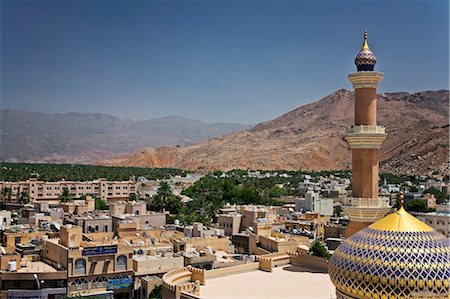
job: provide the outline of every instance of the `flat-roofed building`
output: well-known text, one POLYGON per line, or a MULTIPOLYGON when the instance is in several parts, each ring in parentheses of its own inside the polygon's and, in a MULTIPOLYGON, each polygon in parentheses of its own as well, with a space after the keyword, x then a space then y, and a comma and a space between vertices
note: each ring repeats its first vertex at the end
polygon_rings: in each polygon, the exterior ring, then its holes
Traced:
POLYGON ((67 181, 63 180, 55 182, 42 181, 35 179, 28 179, 30 180, 15 182, 10 182, 0 181, 0 189, 8 188, 12 192, 7 196, 9 201, 18 201, 19 198, 22 192, 26 193, 31 201, 32 202, 59 202, 58 198, 62 193, 66 189, 73 198, 79 198, 88 195, 92 195, 108 201, 114 201, 127 199, 130 194, 136 194, 136 182, 132 181, 109 181, 105 179, 99 179, 91 181, 67 181))
POLYGON ((77 294, 102 296, 105 298, 129 298, 133 288, 133 262, 132 264, 133 251, 132 247, 117 240, 105 238, 98 241, 95 240, 87 242, 82 240, 82 227, 67 225, 61 227, 60 235, 60 239, 50 239, 45 241, 42 251, 43 258, 52 263, 61 265, 67 272, 68 295, 73 295, 77 294))

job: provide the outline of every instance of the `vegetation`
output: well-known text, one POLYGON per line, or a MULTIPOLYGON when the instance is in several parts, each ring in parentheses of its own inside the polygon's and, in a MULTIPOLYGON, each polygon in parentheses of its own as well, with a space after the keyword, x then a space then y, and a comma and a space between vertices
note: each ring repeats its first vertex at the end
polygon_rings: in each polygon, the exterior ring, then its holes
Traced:
POLYGON ((155 286, 153 290, 151 292, 148 299, 161 299, 162 297, 162 287, 160 284, 159 286, 155 286))
POLYGON ((428 193, 434 195, 435 198, 437 203, 440 204, 444 203, 447 197, 447 195, 443 192, 442 192, 437 189, 433 187, 431 187, 423 191, 423 194, 427 194, 428 193))
POLYGON ((7 181, 13 181, 26 180, 32 178, 37 178, 46 181, 58 181, 62 179, 69 180, 78 181, 95 180, 93 179, 103 178, 116 181, 127 180, 134 176, 135 177, 143 176, 150 180, 168 178, 176 175, 185 176, 187 172, 179 169, 159 168, 122 167, 117 167, 73 164, 43 164, 15 163, 1 162, 0 180, 7 181))
POLYGON ((315 242, 311 244, 309 252, 311 255, 319 257, 324 257, 322 258, 328 259, 332 256, 331 255, 328 251, 319 241, 315 241, 315 242))
POLYGON ((29 194, 27 192, 23 192, 23 190, 20 194, 18 199, 19 203, 24 204, 28 204, 30 201, 29 194))
POLYGON ((399 184, 399 185, 405 182, 406 181, 411 181, 413 185, 417 185, 420 183, 420 179, 418 176, 412 175, 397 175, 390 173, 381 173, 380 176, 380 183, 384 183, 384 179, 389 184, 399 184))
POLYGON ((108 206, 109 207, 106 201, 100 198, 95 198, 95 209, 98 210, 108 210, 108 206))
POLYGON ((2 197, 2 202, 5 203, 7 201, 11 201, 12 193, 12 192, 11 188, 6 187, 2 188, 2 189, 0 193, 1 199, 2 197))
POLYGON ((73 201, 73 197, 70 193, 67 187, 65 187, 62 192, 60 196, 57 198, 61 201, 59 202, 69 202, 73 201))
POLYGON ((416 212, 427 212, 428 210, 428 209, 424 200, 420 200, 418 199, 416 200, 409 200, 405 202, 404 207, 407 211, 416 212))
POLYGON ((175 196, 172 192, 171 186, 167 182, 163 181, 160 184, 157 194, 150 199, 147 204, 147 208, 152 211, 162 212, 164 211, 168 211, 172 214, 178 214, 181 209, 181 201, 179 197, 175 196))

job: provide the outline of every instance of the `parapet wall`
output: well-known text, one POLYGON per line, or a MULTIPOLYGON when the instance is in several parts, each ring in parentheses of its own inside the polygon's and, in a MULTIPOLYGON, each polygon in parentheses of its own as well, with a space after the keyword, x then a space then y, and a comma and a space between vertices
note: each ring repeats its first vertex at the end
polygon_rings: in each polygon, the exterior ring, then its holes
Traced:
POLYGON ((222 268, 210 270, 199 269, 190 266, 181 268, 167 272, 162 278, 163 282, 162 299, 188 299, 199 298, 200 293, 200 285, 207 283, 207 279, 221 277, 250 271, 261 270, 271 272, 274 267, 282 266, 290 264, 297 266, 306 267, 326 273, 328 272, 328 262, 326 259, 305 254, 301 254, 296 252, 276 252, 257 256, 257 262, 243 264, 222 268))
POLYGON ((292 255, 290 259, 290 263, 293 265, 298 266, 305 267, 320 271, 326 273, 328 273, 328 262, 329 261, 324 258, 313 256, 306 254, 301 254, 297 255, 292 255))

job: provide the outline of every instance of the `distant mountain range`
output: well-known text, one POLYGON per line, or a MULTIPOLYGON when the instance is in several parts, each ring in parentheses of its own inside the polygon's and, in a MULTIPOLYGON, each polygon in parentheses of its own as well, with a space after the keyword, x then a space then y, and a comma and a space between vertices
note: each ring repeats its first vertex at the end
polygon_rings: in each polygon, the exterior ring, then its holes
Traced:
MULTIPOLYGON (((218 169, 227 170, 235 168, 272 170, 279 169, 307 169, 314 170, 337 169, 349 169, 351 164, 351 153, 344 139, 345 128, 353 123, 354 113, 354 92, 341 89, 313 103, 300 107, 273 120, 261 123, 252 128, 205 141, 198 144, 184 147, 167 146, 163 147, 142 149, 134 153, 113 159, 103 159, 99 164, 159 167, 174 167, 195 170, 213 170, 218 169)), ((378 124, 386 126, 387 138, 381 147, 381 170, 396 173, 411 173, 422 174, 435 172, 447 173, 449 157, 449 90, 427 91, 411 94, 404 92, 378 94, 378 124)))
POLYGON ((132 152, 146 147, 177 146, 184 146, 193 144, 228 133, 246 129, 251 126, 241 124, 225 123, 210 123, 174 116, 144 120, 134 120, 115 117, 110 115, 95 113, 40 113, 17 110, 0 110, 0 159, 15 162, 84 163, 91 163, 97 160, 132 152))

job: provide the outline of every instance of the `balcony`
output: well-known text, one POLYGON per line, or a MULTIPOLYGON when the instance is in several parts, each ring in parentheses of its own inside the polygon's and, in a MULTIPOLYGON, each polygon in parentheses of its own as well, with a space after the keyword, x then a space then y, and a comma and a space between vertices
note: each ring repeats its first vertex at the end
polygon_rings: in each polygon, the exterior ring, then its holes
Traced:
POLYGON ((366 133, 371 134, 386 134, 385 129, 385 127, 374 125, 353 125, 347 128, 347 133, 350 134, 362 134, 366 133))
POLYGON ((347 132, 345 138, 351 148, 378 148, 378 150, 386 137, 385 127, 374 125, 353 125, 347 128, 347 132))
POLYGON ((345 206, 360 207, 381 208, 390 208, 389 201, 390 203, 389 197, 368 198, 354 197, 352 198, 347 198, 343 200, 344 207, 345 206))

